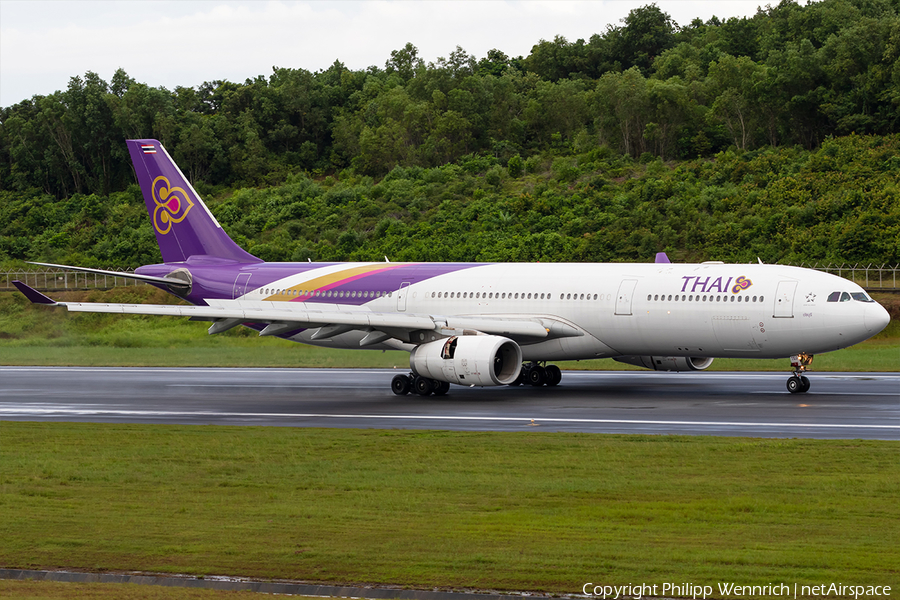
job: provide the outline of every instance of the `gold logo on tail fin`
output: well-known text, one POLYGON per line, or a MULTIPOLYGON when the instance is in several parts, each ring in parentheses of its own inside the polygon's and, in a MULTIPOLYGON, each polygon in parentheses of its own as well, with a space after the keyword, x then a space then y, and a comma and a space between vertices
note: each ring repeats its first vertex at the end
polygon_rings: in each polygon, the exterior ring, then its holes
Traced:
POLYGON ((164 236, 171 231, 172 223, 179 223, 184 220, 194 204, 190 199, 184 189, 177 187, 172 188, 168 179, 162 175, 153 180, 152 189, 153 199, 156 204, 153 214, 153 222, 155 230, 164 236))

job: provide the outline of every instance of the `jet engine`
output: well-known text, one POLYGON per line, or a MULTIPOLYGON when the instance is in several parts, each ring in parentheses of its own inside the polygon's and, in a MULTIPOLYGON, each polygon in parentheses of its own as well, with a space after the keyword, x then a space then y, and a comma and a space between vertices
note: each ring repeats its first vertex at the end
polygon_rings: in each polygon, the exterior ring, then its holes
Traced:
POLYGON ((417 346, 410 354, 410 366, 414 373, 422 377, 452 383, 471 386, 494 386, 510 384, 517 379, 522 366, 522 353, 518 344, 507 338, 489 335, 462 335, 434 341, 417 346))
POLYGON ((706 357, 672 357, 650 356, 621 356, 613 358, 616 361, 659 371, 686 371, 705 370, 711 365, 714 359, 706 357))

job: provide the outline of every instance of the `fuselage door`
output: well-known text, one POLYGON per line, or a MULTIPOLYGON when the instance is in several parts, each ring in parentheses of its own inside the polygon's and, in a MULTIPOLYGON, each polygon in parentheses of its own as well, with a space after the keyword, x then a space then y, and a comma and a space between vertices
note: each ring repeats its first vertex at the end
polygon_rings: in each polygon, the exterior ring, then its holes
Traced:
POLYGON ((637 280, 631 279, 626 279, 621 282, 618 290, 617 297, 615 315, 632 315, 632 302, 637 280))
POLYGON ((250 273, 239 273, 234 281, 233 292, 233 299, 237 299, 245 294, 252 274, 250 273))
POLYGON ((405 311, 407 306, 407 300, 408 288, 411 284, 408 282, 402 282, 399 289, 397 293, 397 310, 401 312, 405 311))
POLYGON ((778 285, 774 303, 774 310, 773 317, 778 318, 793 318, 793 308, 795 291, 797 286, 797 281, 781 281, 778 285))

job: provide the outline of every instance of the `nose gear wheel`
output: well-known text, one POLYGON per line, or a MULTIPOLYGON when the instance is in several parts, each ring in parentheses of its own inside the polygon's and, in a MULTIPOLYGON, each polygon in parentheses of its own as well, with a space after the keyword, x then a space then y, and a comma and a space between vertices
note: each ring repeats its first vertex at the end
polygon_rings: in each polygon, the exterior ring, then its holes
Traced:
POLYGON ((791 357, 791 364, 794 369, 793 374, 786 382, 787 390, 792 394, 801 393, 805 393, 810 390, 811 385, 810 381, 803 373, 807 371, 814 358, 811 354, 802 353, 791 357))

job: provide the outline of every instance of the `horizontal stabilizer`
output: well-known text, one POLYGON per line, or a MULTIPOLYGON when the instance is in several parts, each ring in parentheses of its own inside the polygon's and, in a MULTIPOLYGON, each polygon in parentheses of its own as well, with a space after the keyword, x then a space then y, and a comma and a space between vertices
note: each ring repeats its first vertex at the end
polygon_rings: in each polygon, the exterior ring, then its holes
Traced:
POLYGON ((20 281, 16 280, 12 282, 26 297, 31 303, 56 306, 58 303, 40 292, 20 281))
POLYGON ((189 284, 184 280, 171 277, 160 277, 106 270, 47 263, 34 262, 28 261, 28 264, 53 268, 57 268, 69 271, 81 272, 142 281, 149 283, 158 283, 175 286, 187 287, 189 284))

